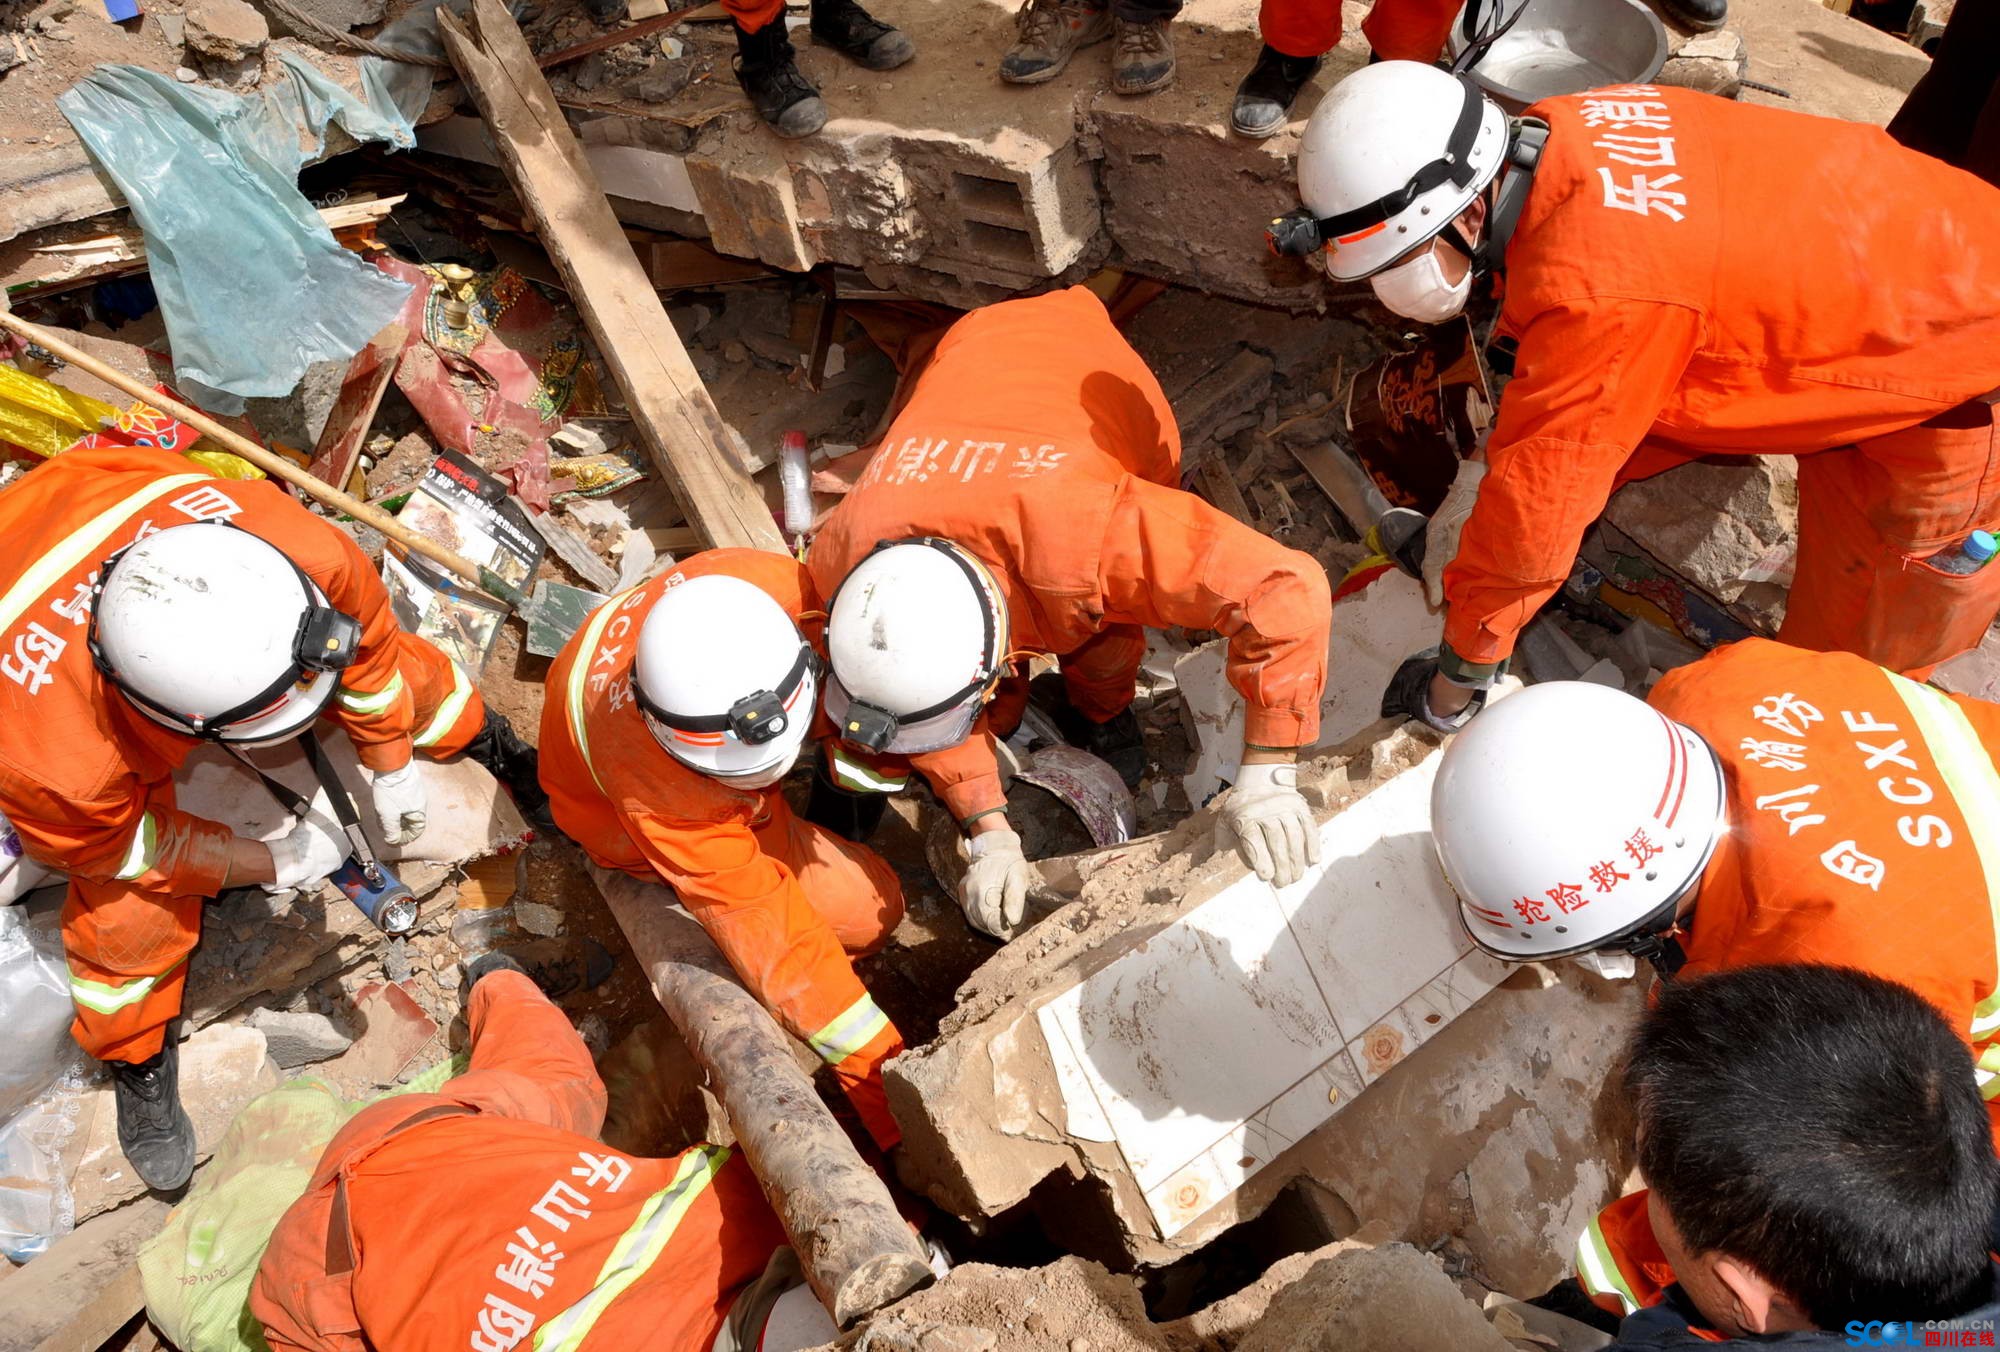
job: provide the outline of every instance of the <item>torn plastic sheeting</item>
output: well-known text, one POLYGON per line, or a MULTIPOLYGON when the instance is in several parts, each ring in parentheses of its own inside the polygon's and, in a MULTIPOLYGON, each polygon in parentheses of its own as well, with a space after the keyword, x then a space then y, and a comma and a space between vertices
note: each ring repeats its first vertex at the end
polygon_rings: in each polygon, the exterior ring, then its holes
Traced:
POLYGON ((283 78, 255 100, 191 85, 139 67, 104 65, 58 97, 58 106, 125 197, 145 236, 151 276, 166 321, 178 382, 188 395, 215 412, 240 413, 246 397, 279 397, 291 392, 313 362, 347 360, 399 312, 408 290, 341 248, 296 184, 299 167, 322 147, 325 128, 336 120, 355 139, 414 145, 410 122, 396 107, 365 104, 293 52, 280 52, 283 78))

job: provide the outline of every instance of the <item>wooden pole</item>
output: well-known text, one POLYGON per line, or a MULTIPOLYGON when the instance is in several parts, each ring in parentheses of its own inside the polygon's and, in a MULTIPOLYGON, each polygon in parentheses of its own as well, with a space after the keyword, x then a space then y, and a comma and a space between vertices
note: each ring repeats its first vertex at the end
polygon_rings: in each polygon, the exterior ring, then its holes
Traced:
POLYGON ((677 905, 667 888, 592 865, 592 877, 651 980, 656 996, 713 1082, 750 1165, 797 1253, 813 1291, 841 1327, 929 1283, 932 1276, 923 1251, 881 1180, 862 1158, 798 1066, 789 1039, 739 980, 698 923, 677 905))
POLYGON ((294 485, 319 502, 340 511, 515 607, 525 600, 519 590, 493 573, 403 525, 395 518, 328 483, 285 458, 236 433, 205 414, 151 388, 58 337, 54 333, 5 310, 0 310, 0 328, 8 329, 89 374, 200 431, 207 438, 278 479, 294 485))
POLYGON ((624 397, 644 446, 675 494, 687 520, 711 547, 738 546, 784 552, 784 542, 756 484, 727 448, 727 431, 522 34, 501 0, 473 0, 464 20, 442 7, 437 16, 440 38, 483 116, 507 176, 624 397))

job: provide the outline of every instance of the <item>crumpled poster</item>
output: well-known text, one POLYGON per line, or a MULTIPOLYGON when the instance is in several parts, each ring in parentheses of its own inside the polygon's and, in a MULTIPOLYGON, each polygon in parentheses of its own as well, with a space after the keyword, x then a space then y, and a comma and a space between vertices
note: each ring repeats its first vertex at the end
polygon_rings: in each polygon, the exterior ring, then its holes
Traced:
POLYGON ((296 184, 299 167, 322 146, 326 125, 337 120, 357 141, 382 140, 403 148, 415 144, 409 121, 395 105, 363 103, 293 51, 278 53, 283 76, 253 98, 190 84, 140 67, 103 65, 58 97, 57 103, 97 162, 121 190, 145 236, 150 274, 164 315, 180 388, 211 412, 240 413, 246 397, 278 397, 292 392, 311 363, 350 358, 402 308, 407 292, 340 246, 296 184))
POLYGON ((446 319, 447 294, 437 270, 380 255, 375 266, 413 286, 400 318, 412 336, 399 363, 394 381, 442 444, 471 458, 507 483, 519 499, 537 512, 549 510, 550 494, 548 437, 560 428, 574 396, 585 356, 573 317, 562 315, 524 276, 504 266, 474 278, 466 325, 454 328, 446 319))

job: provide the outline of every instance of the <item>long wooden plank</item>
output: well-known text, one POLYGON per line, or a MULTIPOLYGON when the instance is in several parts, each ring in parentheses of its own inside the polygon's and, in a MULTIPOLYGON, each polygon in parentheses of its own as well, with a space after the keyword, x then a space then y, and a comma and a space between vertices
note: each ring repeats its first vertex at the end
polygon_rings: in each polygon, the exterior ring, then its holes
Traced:
POLYGON ((339 488, 346 489, 388 385, 394 376, 408 332, 400 320, 385 327, 352 360, 323 429, 308 471, 339 488))
POLYGON ((747 471, 732 458, 721 419, 520 31, 500 0, 473 0, 466 23, 440 8, 439 29, 448 54, 473 95, 501 157, 502 165, 618 385, 647 451, 673 489, 689 524, 712 546, 744 546, 783 552, 782 536, 747 471))
POLYGON ((32 1349, 85 1347, 92 1350, 139 1311, 143 1301, 135 1265, 138 1248, 160 1230, 170 1209, 169 1203, 150 1196, 94 1217, 52 1243, 47 1252, 7 1277, 0 1305, 0 1352, 28 1352, 32 1349), (113 1320, 94 1342, 78 1341, 113 1320))

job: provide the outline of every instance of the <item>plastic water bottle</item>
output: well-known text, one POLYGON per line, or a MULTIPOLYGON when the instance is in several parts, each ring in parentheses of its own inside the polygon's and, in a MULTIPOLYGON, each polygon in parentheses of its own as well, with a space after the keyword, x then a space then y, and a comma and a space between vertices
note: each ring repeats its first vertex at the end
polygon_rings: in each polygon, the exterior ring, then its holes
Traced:
POLYGON ((1935 554, 1927 562, 1945 573, 1970 574, 1978 571, 2000 551, 2000 542, 1993 534, 1983 530, 1974 530, 1956 549, 1935 554))

